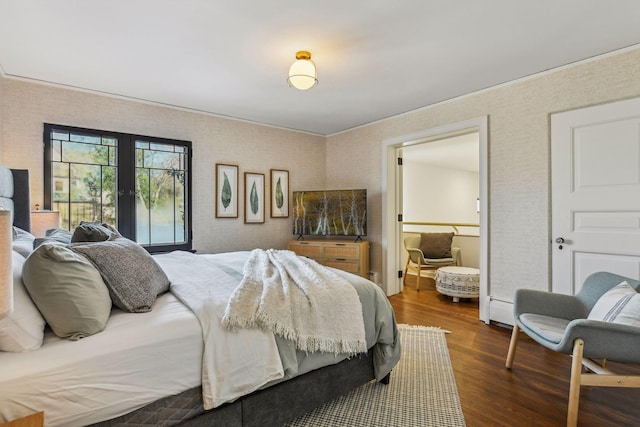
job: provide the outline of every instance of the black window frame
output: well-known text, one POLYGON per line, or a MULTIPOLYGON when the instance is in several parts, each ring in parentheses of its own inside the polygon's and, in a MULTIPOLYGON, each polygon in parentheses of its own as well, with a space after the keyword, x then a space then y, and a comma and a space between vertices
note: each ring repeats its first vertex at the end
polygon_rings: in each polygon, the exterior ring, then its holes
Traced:
POLYGON ((117 182, 118 186, 116 190, 118 201, 117 207, 118 231, 125 237, 136 242, 136 205, 135 200, 136 178, 136 140, 144 140, 152 143, 165 144, 186 147, 188 154, 185 158, 185 201, 187 213, 185 217, 185 243, 175 244, 141 244, 149 253, 159 253, 177 250, 192 251, 192 242, 193 238, 192 225, 193 208, 192 199, 192 174, 193 154, 191 141, 173 139, 110 131, 63 125, 44 123, 43 141, 44 145, 44 209, 52 209, 52 179, 51 134, 53 130, 59 130, 65 132, 72 132, 100 136, 111 136, 118 140, 117 182))

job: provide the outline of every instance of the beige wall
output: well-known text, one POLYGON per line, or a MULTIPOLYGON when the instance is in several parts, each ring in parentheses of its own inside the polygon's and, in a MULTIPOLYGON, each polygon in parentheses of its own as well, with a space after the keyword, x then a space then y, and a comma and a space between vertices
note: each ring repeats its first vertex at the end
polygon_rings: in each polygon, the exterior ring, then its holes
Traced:
POLYGON ((489 140, 488 144, 489 166, 489 292, 494 298, 510 301, 515 288, 523 287, 547 289, 550 276, 550 161, 549 118, 551 113, 627 98, 640 96, 640 48, 586 62, 470 95, 365 126, 327 138, 327 186, 334 187, 346 184, 366 187, 372 196, 369 203, 369 238, 372 242, 371 269, 382 272, 381 232, 382 202, 380 197, 382 144, 384 140, 486 115, 489 115, 489 140))
POLYGON ((243 221, 243 202, 239 208, 239 219, 215 219, 215 163, 220 162, 239 165, 239 186, 241 201, 244 171, 264 173, 267 190, 269 185, 269 168, 290 170, 290 189, 322 188, 325 180, 325 139, 321 137, 202 114, 61 88, 10 79, 0 79, 0 93, 3 101, 0 105, 0 121, 2 125, 0 136, 0 163, 10 167, 27 168, 31 171, 32 203, 41 203, 43 195, 43 122, 193 141, 193 214, 194 248, 204 253, 250 249, 257 247, 284 247, 292 235, 291 219, 269 219, 270 208, 267 203, 265 223, 245 225, 243 221))
POLYGON ((201 114, 10 79, 0 79, 0 162, 11 167, 29 168, 32 172, 32 202, 36 203, 42 199, 42 122, 191 140, 194 148, 194 245, 201 253, 269 246, 282 247, 291 235, 291 220, 266 218, 264 225, 244 225, 241 211, 238 219, 214 219, 214 166, 216 162, 239 163, 241 175, 244 171, 264 172, 268 180, 269 168, 290 169, 290 190, 310 188, 366 188, 368 192, 368 239, 371 243, 371 270, 382 272, 382 226, 381 163, 382 145, 385 140, 485 115, 489 115, 489 240, 489 293, 495 298, 509 301, 516 287, 547 289, 550 275, 550 227, 549 114, 556 112, 632 97, 640 96, 640 48, 519 81, 419 110, 325 138, 201 114))
MULTIPOLYGON (((477 199, 479 195, 479 176, 477 172, 455 169, 422 163, 411 159, 411 155, 403 151, 403 221, 418 222, 439 222, 479 224, 479 216, 477 209, 477 199)), ((425 231, 452 232, 451 227, 435 227, 435 230, 424 226, 414 225, 404 225, 404 231, 425 231)), ((471 228, 459 231, 477 235, 478 230, 471 228)))

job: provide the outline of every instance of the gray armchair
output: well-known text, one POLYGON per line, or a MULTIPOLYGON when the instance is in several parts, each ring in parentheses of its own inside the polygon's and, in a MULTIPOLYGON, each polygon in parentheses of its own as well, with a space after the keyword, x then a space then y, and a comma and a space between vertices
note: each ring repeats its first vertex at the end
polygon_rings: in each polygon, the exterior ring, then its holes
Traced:
POLYGON ((448 266, 459 265, 460 255, 460 248, 454 247, 451 244, 454 233, 423 233, 415 235, 408 235, 404 237, 404 246, 408 253, 408 257, 403 274, 403 286, 409 270, 413 271, 417 274, 416 285, 418 292, 420 289, 420 284, 421 272, 424 270, 429 270, 433 272, 433 278, 438 268, 448 266))
POLYGON ((640 363, 640 327, 587 319, 590 312, 600 297, 609 290, 623 281, 627 281, 635 290, 640 290, 640 281, 605 272, 600 272, 591 275, 586 279, 580 291, 574 296, 524 289, 516 290, 514 302, 514 326, 505 366, 511 370, 513 363, 519 334, 521 330, 538 343, 554 351, 572 355, 572 362, 567 420, 567 426, 577 426, 580 386, 640 387, 640 376, 617 375, 605 368, 606 360, 625 363, 640 363), (589 372, 582 373, 583 364, 589 372), (593 359, 604 359, 600 364, 593 359))

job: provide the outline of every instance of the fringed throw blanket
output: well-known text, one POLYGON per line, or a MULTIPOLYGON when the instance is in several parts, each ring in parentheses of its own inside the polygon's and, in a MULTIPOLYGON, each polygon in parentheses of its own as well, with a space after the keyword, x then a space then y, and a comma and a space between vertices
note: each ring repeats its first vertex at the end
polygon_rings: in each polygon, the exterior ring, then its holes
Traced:
POLYGON ((297 349, 308 352, 323 351, 321 352, 357 354, 367 351, 361 303, 356 291, 350 283, 330 270, 309 259, 297 256, 294 252, 274 249, 265 250, 257 249, 252 251, 244 267, 244 278, 231 296, 222 321, 224 326, 229 329, 244 328, 255 328, 272 332, 296 343, 297 349))

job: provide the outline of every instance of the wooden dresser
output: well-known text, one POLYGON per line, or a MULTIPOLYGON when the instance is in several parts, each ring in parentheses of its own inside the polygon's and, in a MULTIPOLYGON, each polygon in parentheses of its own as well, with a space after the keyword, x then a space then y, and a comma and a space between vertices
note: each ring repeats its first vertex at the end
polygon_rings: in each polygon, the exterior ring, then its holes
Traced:
POLYGON ((289 242, 288 249, 299 255, 313 259, 323 265, 339 269, 368 278, 369 274, 369 242, 365 241, 353 242, 338 240, 311 240, 303 241, 293 240, 289 242))

